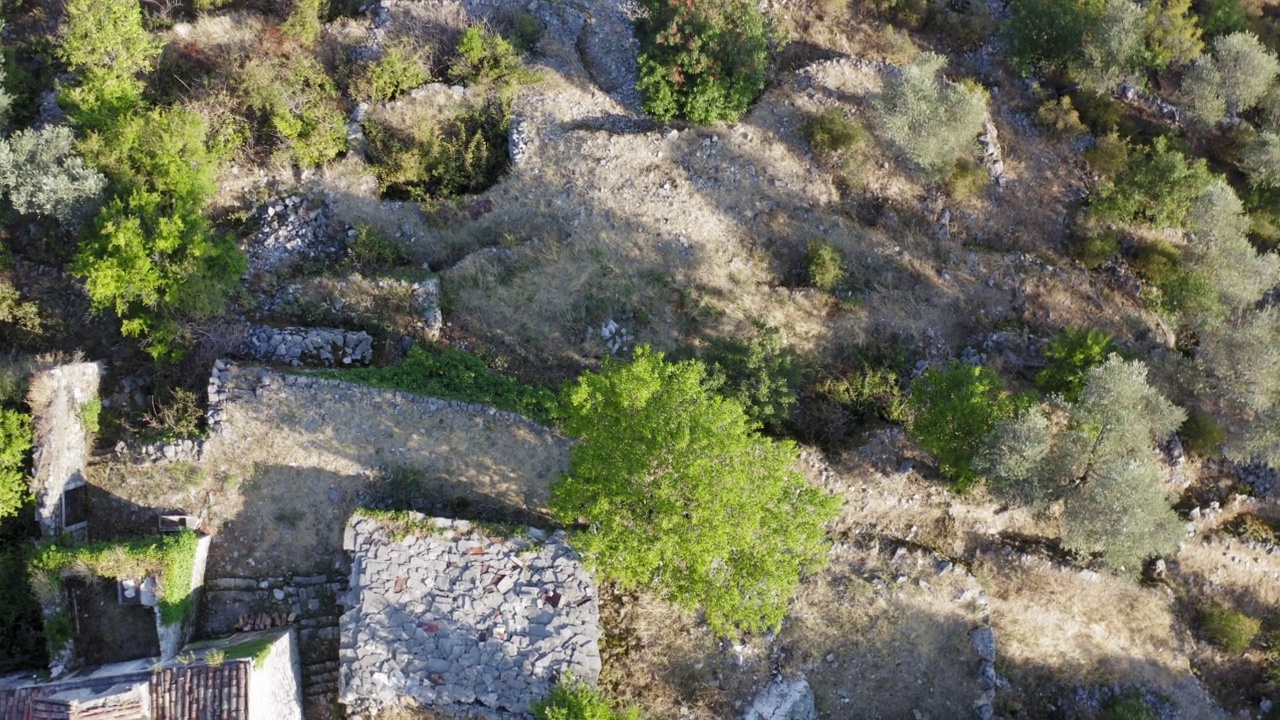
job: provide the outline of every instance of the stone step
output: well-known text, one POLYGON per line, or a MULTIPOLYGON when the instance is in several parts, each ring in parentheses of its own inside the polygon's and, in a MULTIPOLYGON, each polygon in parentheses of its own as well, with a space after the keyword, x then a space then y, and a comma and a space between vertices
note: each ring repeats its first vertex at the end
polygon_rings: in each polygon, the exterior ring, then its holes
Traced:
POLYGON ((222 578, 208 579, 204 582, 206 591, 238 590, 258 590, 258 581, 250 578, 222 578))
POLYGON ((318 685, 332 685, 336 687, 339 678, 339 674, 336 670, 331 672, 308 676, 304 674, 304 686, 309 687, 314 687, 318 685))
POLYGON ((335 659, 316 662, 303 666, 303 673, 324 673, 336 671, 340 668, 340 662, 335 659))

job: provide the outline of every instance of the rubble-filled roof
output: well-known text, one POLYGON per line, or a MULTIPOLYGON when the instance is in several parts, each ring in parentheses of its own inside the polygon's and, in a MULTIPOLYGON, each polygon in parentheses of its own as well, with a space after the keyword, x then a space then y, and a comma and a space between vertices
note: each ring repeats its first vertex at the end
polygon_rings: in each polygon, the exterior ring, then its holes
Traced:
POLYGON ((565 542, 563 531, 549 536, 539 530, 523 529, 516 537, 496 538, 468 522, 409 515, 411 526, 358 514, 348 524, 344 545, 353 555, 350 589, 341 623, 341 700, 353 711, 386 706, 408 696, 424 706, 444 709, 452 716, 498 718, 527 713, 531 703, 547 694, 556 678, 567 673, 593 683, 599 674, 598 597, 577 555, 565 542))

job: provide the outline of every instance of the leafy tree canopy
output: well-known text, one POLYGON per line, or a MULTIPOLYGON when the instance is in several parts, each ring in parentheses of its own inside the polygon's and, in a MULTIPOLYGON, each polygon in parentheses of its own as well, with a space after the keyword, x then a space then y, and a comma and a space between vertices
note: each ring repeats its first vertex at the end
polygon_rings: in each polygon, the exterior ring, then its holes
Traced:
POLYGON ((836 516, 838 501, 807 483, 795 469, 796 449, 791 442, 776 442, 759 435, 739 403, 715 394, 700 361, 665 362, 663 354, 641 346, 628 364, 608 361, 599 372, 587 373, 564 391, 564 430, 582 440, 574 449, 569 474, 553 487, 551 510, 565 524, 587 523, 573 534, 574 543, 597 573, 626 587, 648 587, 686 609, 701 608, 711 629, 728 636, 777 628, 802 577, 825 563, 825 533, 821 525, 836 516))
POLYGON ((138 2, 92 0, 67 0, 61 29, 62 41, 57 54, 78 77, 76 84, 66 89, 62 96, 72 116, 78 124, 87 127, 103 127, 140 104, 144 83, 139 76, 151 71, 162 45, 143 28, 141 6, 138 2))
POLYGON ((0 409, 0 520, 17 513, 28 495, 26 476, 23 470, 27 453, 30 449, 32 441, 32 429, 30 419, 26 414, 11 409, 0 409))
POLYGON ((945 57, 932 53, 923 53, 898 75, 887 78, 877 105, 885 133, 906 155, 926 182, 939 182, 947 178, 961 159, 972 154, 987 115, 987 95, 981 88, 948 82, 937 77, 945 64, 945 57))
POLYGON ((645 112, 660 120, 682 118, 701 124, 738 120, 764 88, 771 30, 757 3, 745 0, 643 0, 641 4, 646 13, 638 24, 640 46, 638 88, 644 97, 645 112))
POLYGON ((67 221, 76 216, 80 210, 97 198, 105 187, 105 178, 87 166, 75 152, 75 141, 71 130, 64 126, 47 126, 38 131, 23 130, 6 139, 0 139, 0 193, 6 193, 15 210, 22 213, 35 213, 67 221))

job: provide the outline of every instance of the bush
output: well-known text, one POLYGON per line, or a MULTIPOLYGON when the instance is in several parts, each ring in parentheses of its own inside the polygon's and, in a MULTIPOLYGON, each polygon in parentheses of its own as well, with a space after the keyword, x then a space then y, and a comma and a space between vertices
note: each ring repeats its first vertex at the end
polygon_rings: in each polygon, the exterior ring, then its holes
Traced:
POLYGON ((1026 401, 1010 395, 1005 389, 999 376, 988 368, 953 361, 948 367, 929 369, 912 384, 908 401, 908 428, 923 448, 937 458, 940 471, 961 491, 970 489, 978 479, 974 461, 991 431, 999 421, 1011 418, 1026 401))
POLYGON ((94 398, 80 405, 78 415, 82 425, 86 432, 92 434, 96 434, 100 429, 100 418, 103 407, 101 399, 95 396, 94 398))
POLYGON ((1196 0, 1194 7, 1205 36, 1211 38, 1247 30, 1247 18, 1240 0, 1196 0))
POLYGON ((465 351, 449 348, 431 352, 416 344, 401 363, 380 368, 359 368, 340 372, 330 371, 326 375, 373 386, 393 389, 420 395, 491 405, 501 409, 519 413, 543 422, 553 419, 556 414, 556 399, 549 390, 521 385, 514 380, 491 371, 480 359, 465 351))
POLYGON ((351 82, 349 90, 353 98, 364 99, 376 103, 394 99, 429 80, 428 59, 423 51, 417 50, 405 43, 397 43, 386 46, 380 58, 363 64, 351 82))
POLYGON ((1101 715, 1101 720, 1159 720, 1159 714, 1147 705, 1140 694, 1132 693, 1115 698, 1106 706, 1101 715))
POLYGON ((846 269, 839 252, 832 244, 822 241, 812 241, 809 246, 806 262, 807 266, 807 278, 811 286, 824 292, 830 292, 843 280, 846 274, 846 269))
POLYGON ((0 276, 0 324, 8 324, 16 326, 21 331, 31 334, 38 334, 41 329, 41 321, 38 304, 34 302, 24 302, 20 293, 9 278, 0 276))
POLYGON ((851 413, 860 418, 878 417, 888 422, 903 423, 908 419, 908 405, 906 397, 902 390, 898 372, 891 368, 879 367, 865 367, 836 379, 828 379, 818 384, 817 391, 841 404, 851 413))
POLYGON ((1090 369, 1101 364, 1118 349, 1110 335, 1097 329, 1077 330, 1068 328, 1047 345, 1045 353, 1049 361, 1049 365, 1036 376, 1036 384, 1045 392, 1058 393, 1070 400, 1075 400, 1083 389, 1087 374, 1090 369))
POLYGON ((1047 100, 1037 109, 1036 120, 1037 124, 1049 131, 1052 136, 1063 140, 1070 139, 1082 134, 1088 130, 1073 107, 1070 96, 1062 96, 1055 100, 1047 100))
POLYGON ((292 0, 292 5, 285 21, 281 24, 280 28, 284 33, 306 45, 313 45, 319 38, 323 30, 322 11, 327 4, 326 0, 292 0))
POLYGON ((859 120, 846 118, 844 112, 837 108, 830 108, 807 120, 802 129, 803 134, 815 154, 826 162, 838 162, 862 146, 868 140, 868 132, 859 120))
POLYGON ((955 167, 947 179, 945 186, 947 194, 954 200, 962 201, 977 197, 984 193, 991 186, 991 178, 989 172, 983 165, 968 159, 962 159, 955 167))
POLYGON ((152 402, 152 409, 142 417, 145 428, 141 435, 143 439, 153 442, 158 441, 168 442, 177 440, 196 438, 203 434, 205 417, 205 413, 195 393, 181 388, 171 388, 158 393, 152 402))
POLYGON ((1272 524, 1256 515, 1245 513, 1239 515, 1226 525, 1226 529, 1233 535, 1246 542, 1264 545, 1274 544, 1279 538, 1276 529, 1272 524))
POLYGON ((70 129, 62 126, 47 126, 38 131, 22 130, 7 139, 0 139, 0 193, 6 194, 16 212, 39 214, 70 222, 96 201, 105 187, 106 181, 102 175, 85 166, 84 160, 75 153, 75 138, 70 129))
POLYGON ((25 471, 28 453, 30 452, 33 437, 31 421, 29 415, 13 410, 0 408, 0 520, 17 514, 29 495, 25 471))
POLYGON ((739 402, 752 420, 773 432, 780 432, 790 418, 797 400, 799 388, 806 374, 803 360, 795 350, 782 344, 777 329, 760 326, 755 334, 746 340, 730 339, 713 341, 704 358, 707 365, 711 383, 724 395, 739 402))
POLYGON ((640 720, 639 711, 634 709, 623 711, 614 710, 612 704, 600 689, 585 683, 568 678, 557 683, 548 696, 535 702, 531 709, 536 720, 640 720))
POLYGON ((449 77, 453 82, 470 84, 479 83, 503 83, 524 82, 533 79, 533 74, 522 65, 519 53, 509 41, 498 35, 489 33, 478 27, 473 26, 467 28, 462 34, 448 72, 449 77))
POLYGON ((162 45, 143 28, 140 4, 135 2, 103 2, 99 0, 68 0, 63 15, 58 56, 77 77, 76 85, 63 89, 59 96, 75 123, 85 128, 103 128, 138 107, 141 101, 144 84, 140 76, 151 71, 162 45))
POLYGON ((516 12, 511 21, 511 28, 507 34, 512 45, 521 52, 529 52, 533 50, 540 38, 543 30, 542 25, 537 16, 527 10, 522 9, 516 12))
POLYGON ((1069 248, 1069 255, 1080 262, 1088 269, 1092 270, 1096 269, 1112 258, 1120 254, 1120 241, 1114 232, 1098 231, 1086 228, 1077 227, 1072 236, 1069 248))
POLYGON ((1080 2, 1058 2, 1054 0, 1015 0, 1011 4, 1011 16, 1006 29, 1016 67, 1026 75, 1039 67, 1068 72, 1094 91, 1105 91, 1137 68, 1143 40, 1143 12, 1130 0, 1084 0, 1080 2))
POLYGON ((404 248, 388 239, 367 223, 359 223, 356 228, 356 233, 353 239, 348 243, 347 250, 346 264, 358 272, 369 274, 378 274, 408 263, 410 259, 404 248))
POLYGON ((1091 169, 1103 180, 1113 180, 1127 167, 1130 156, 1130 147, 1127 141, 1114 132, 1096 138, 1094 145, 1085 152, 1085 158, 1091 169))
POLYGON ((278 146, 277 160, 305 167, 322 165, 346 150, 346 117, 339 104, 339 93, 333 81, 315 59, 304 53, 286 49, 273 54, 257 57, 248 62, 237 77, 237 84, 246 107, 255 117, 259 135, 268 146, 278 146))
POLYGON ((221 311, 246 268, 245 258, 230 238, 216 235, 202 212, 215 189, 215 160, 206 149, 206 127, 198 115, 178 109, 156 109, 149 113, 127 118, 103 133, 91 135, 83 145, 86 157, 109 177, 114 197, 106 204, 82 242, 72 270, 85 280, 86 289, 96 311, 112 310, 121 320, 124 335, 143 337, 146 348, 155 358, 179 356, 177 318, 204 318, 221 311))
POLYGON ((1099 137, 1116 132, 1125 116, 1125 106, 1106 93, 1095 92, 1086 88, 1082 88, 1070 95, 1073 105, 1082 121, 1094 135, 1099 137))
POLYGON ((1230 654, 1239 654, 1244 652, 1252 643, 1261 630, 1261 621, 1219 604, 1209 604, 1198 609, 1197 616, 1201 631, 1206 640, 1230 654))
POLYGON ((1185 66, 1194 60, 1203 51, 1202 32, 1192 8, 1191 0, 1154 0, 1147 5, 1145 21, 1145 53, 1144 66, 1157 70, 1185 66))
POLYGON ((563 392, 564 431, 582 440, 574 447, 569 473, 552 488, 551 509, 558 520, 571 526, 574 545, 597 574, 628 589, 644 587, 688 610, 700 609, 713 632, 726 635, 776 630, 802 577, 823 567, 826 555, 825 523, 837 515, 838 500, 809 485, 793 468, 798 452, 791 442, 775 442, 757 434, 740 403, 718 396, 708 384, 704 368, 698 361, 667 363, 661 354, 640 346, 629 364, 607 361, 600 372, 585 374, 563 392))
POLYGON ((1104 183, 1090 201, 1090 210, 1100 218, 1120 223, 1145 222, 1158 227, 1182 228, 1194 200, 1206 190, 1213 179, 1203 159, 1187 160, 1183 153, 1169 146, 1165 138, 1157 138, 1150 149, 1130 156, 1124 168, 1112 183, 1104 183))
POLYGON ((930 53, 924 53, 899 74, 888 77, 877 103, 885 133, 906 155, 926 183, 937 183, 946 179, 960 160, 972 156, 978 135, 987 116, 986 95, 982 90, 938 80, 936 76, 945 64, 944 57, 930 53))
POLYGON ((644 96, 644 110, 661 121, 681 118, 700 124, 737 121, 764 89, 771 29, 757 3, 747 0, 705 0, 698 2, 679 0, 642 0, 644 14, 636 25, 640 43, 638 91, 644 96))
POLYGON ((457 114, 436 123, 423 122, 407 133, 377 122, 367 123, 366 128, 370 159, 381 184, 384 198, 420 201, 435 197, 446 197, 482 191, 496 183, 508 166, 509 159, 507 147, 510 112, 508 102, 498 99, 479 106, 464 109, 457 114))
POLYGON ((1190 452, 1202 458, 1214 457, 1220 453, 1226 438, 1225 428, 1209 413, 1202 410, 1195 409, 1190 412, 1187 419, 1179 429, 1179 433, 1190 452))

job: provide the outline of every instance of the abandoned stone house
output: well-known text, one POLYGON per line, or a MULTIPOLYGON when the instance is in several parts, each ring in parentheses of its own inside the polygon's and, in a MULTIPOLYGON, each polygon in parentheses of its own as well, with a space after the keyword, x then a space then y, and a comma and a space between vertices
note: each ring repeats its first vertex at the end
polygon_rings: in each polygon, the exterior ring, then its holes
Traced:
POLYGON ((341 620, 340 698, 352 718, 375 713, 381 708, 406 702, 441 711, 446 717, 504 719, 527 717, 531 704, 549 693, 554 682, 568 675, 594 684, 600 672, 597 590, 561 531, 551 534, 533 528, 484 528, 470 522, 405 513, 393 518, 357 511, 346 527, 343 546, 352 556, 350 588, 341 620))

